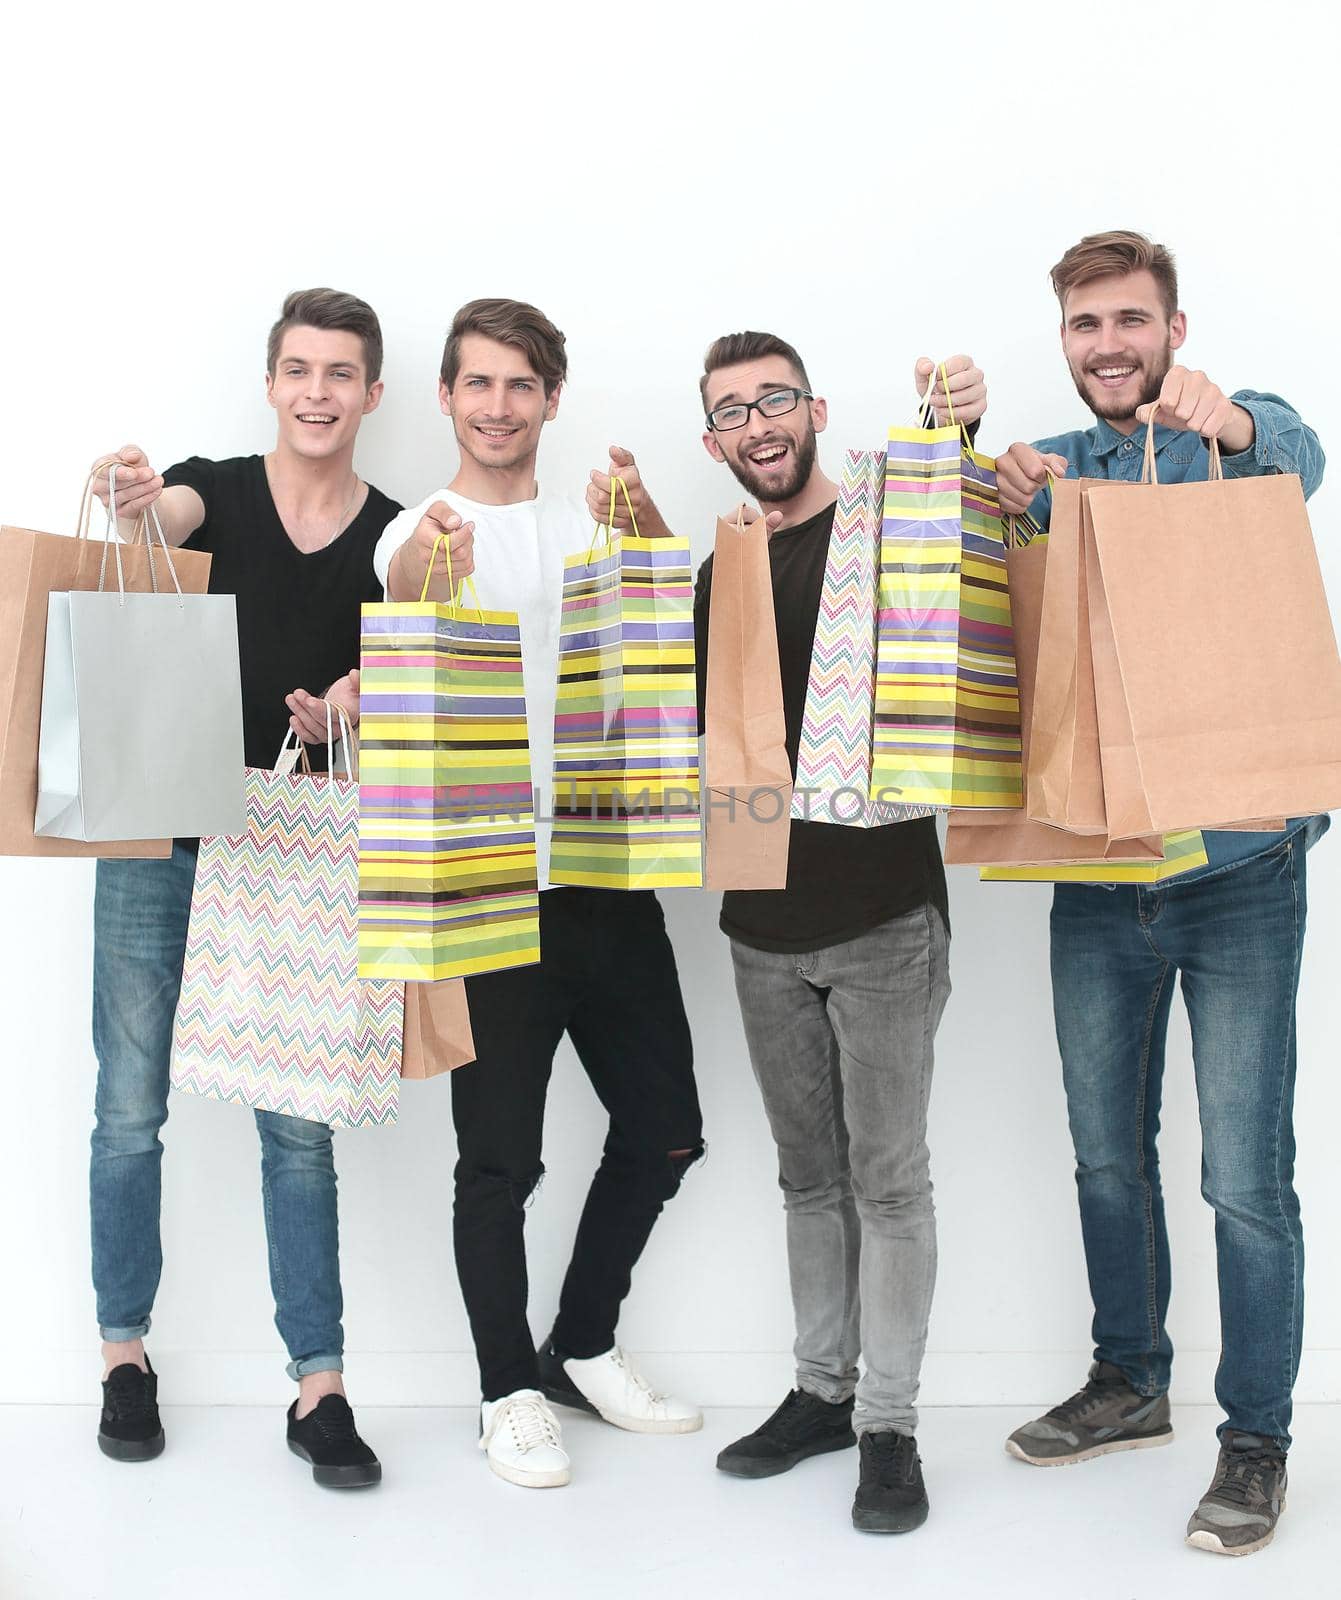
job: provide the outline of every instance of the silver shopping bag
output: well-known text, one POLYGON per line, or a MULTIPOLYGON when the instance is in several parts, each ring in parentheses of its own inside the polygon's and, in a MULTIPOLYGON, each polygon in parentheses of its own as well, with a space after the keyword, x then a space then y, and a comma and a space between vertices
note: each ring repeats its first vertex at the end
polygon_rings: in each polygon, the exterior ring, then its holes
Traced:
POLYGON ((183 594, 155 514, 161 561, 173 584, 170 590, 152 593, 126 593, 118 544, 114 543, 115 505, 113 492, 98 592, 50 593, 39 738, 35 833, 41 836, 90 841, 238 834, 245 828, 243 732, 236 604, 232 595, 183 594), (109 550, 116 552, 117 588, 105 588, 109 550))

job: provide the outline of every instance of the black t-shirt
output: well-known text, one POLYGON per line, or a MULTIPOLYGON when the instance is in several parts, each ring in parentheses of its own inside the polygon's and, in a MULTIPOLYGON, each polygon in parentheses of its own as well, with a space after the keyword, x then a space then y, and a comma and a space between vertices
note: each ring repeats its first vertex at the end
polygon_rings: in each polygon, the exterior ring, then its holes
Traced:
MULTIPOLYGON (((948 920, 947 892, 935 820, 928 818, 870 828, 792 819, 786 889, 729 891, 723 895, 720 926, 729 936, 752 948, 780 952, 804 952, 838 945, 931 901, 948 920)), ((772 534, 769 549, 789 761, 794 776, 835 505, 831 505, 807 521, 772 534)), ((699 705, 706 706, 707 645, 712 561, 710 556, 699 571, 695 599, 699 705)))
MULTIPOLYGON (((305 554, 297 549, 285 531, 271 495, 263 458, 259 455, 216 461, 193 456, 164 473, 165 486, 186 485, 197 492, 205 505, 205 520, 186 542, 186 547, 212 553, 209 592, 235 595, 239 635, 245 758, 248 766, 272 768, 288 728, 290 716, 284 697, 299 687, 318 695, 359 663, 360 605, 383 598, 372 564, 379 536, 401 507, 370 484, 364 506, 343 533, 326 548, 305 554)), ((325 750, 311 750, 313 766, 325 769, 325 750)))

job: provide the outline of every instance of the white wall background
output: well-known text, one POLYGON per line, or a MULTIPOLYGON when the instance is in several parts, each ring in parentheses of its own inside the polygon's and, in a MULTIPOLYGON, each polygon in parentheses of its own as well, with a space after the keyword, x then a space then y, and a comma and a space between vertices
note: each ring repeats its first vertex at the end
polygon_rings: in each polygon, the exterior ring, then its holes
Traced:
MULTIPOLYGON (((449 478, 455 454, 434 394, 441 339, 453 308, 475 294, 513 294, 541 304, 569 334, 572 383, 542 453, 542 479, 580 483, 612 438, 633 448, 667 514, 706 554, 715 515, 737 491, 698 445, 697 362, 711 336, 743 326, 774 328, 797 343, 831 409, 827 464, 909 415, 912 359, 969 350, 990 376, 985 449, 1085 421, 1059 356, 1046 268, 1083 231, 1136 225, 1177 249, 1191 334, 1185 357, 1225 385, 1279 390, 1341 451, 1336 328, 1337 227, 1324 176, 1336 156, 1330 14, 1311 4, 935 6, 529 4, 502 7, 100 7, 93 29, 67 8, 22 8, 7 28, 0 288, 0 518, 67 532, 85 467, 96 453, 134 439, 158 462, 268 448, 274 431, 262 390, 264 334, 288 288, 327 282, 371 299, 387 331, 386 399, 361 436, 361 471, 407 503, 449 478)), ((931 1121, 942 1265, 923 1391, 926 1402, 1055 1400, 1081 1379, 1089 1314, 1047 979, 1046 889, 979 884, 960 868, 951 875, 954 996, 941 1035, 931 1121)), ((95 1065, 89 1041, 91 866, 0 860, 2 1043, 0 1400, 88 1400, 98 1375, 87 1261, 86 1158, 95 1065)), ((711 1152, 653 1236, 620 1332, 657 1372, 708 1402, 773 1403, 786 1383, 791 1328, 772 1150, 744 1053, 714 895, 666 895, 691 1017, 711 1152)), ((451 1127, 446 1082, 407 1086, 399 1127, 338 1139, 350 1379, 356 1399, 466 1402, 478 1392, 450 1252, 451 1127)), ((165 1272, 151 1347, 174 1400, 278 1400, 287 1390, 266 1284, 255 1136, 247 1112, 176 1098, 166 1133, 165 1272)), ((1334 1267, 1341 1198, 1333 1152, 1340 1109, 1333 1004, 1341 840, 1312 855, 1312 920, 1300 1020, 1299 1176, 1311 1262, 1302 1398, 1341 1395, 1341 1290, 1334 1267)), ((1207 1401, 1218 1336, 1211 1215, 1199 1198, 1199 1143, 1184 1017, 1175 1011, 1162 1150, 1176 1266, 1172 1322, 1179 1398, 1207 1401)), ((565 1046, 550 1101, 546 1185, 528 1220, 535 1328, 546 1328, 602 1130, 594 1099, 565 1046)), ((1312 513, 1333 594, 1341 593, 1336 468, 1312 513)))

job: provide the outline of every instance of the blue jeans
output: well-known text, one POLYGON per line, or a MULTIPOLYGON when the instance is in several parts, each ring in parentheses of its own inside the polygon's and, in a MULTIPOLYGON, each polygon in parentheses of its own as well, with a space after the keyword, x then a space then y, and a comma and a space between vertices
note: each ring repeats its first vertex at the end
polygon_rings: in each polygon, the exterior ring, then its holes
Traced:
MULTIPOLYGON (((177 844, 166 860, 102 860, 97 867, 94 925, 93 1042, 99 1065, 90 1175, 92 1266, 101 1336, 115 1343, 146 1334, 161 1272, 160 1212, 162 1147, 158 1133, 167 1117, 172 1030, 182 973, 196 860, 192 852, 177 844)), ((257 1110, 262 1156, 262 1191, 276 1323, 290 1356, 289 1376, 342 1369, 343 1338, 335 1177, 331 1130, 323 1124, 257 1110)))
POLYGON ((1271 850, 1188 885, 1104 888, 1059 884, 1054 895, 1051 948, 1055 1016, 1076 1159, 1081 1220, 1092 1299, 1095 1357, 1117 1365, 1141 1394, 1160 1395, 1169 1388, 1172 1350, 1165 1324, 1170 1285, 1170 1262, 1156 1146, 1167 1027, 1175 975, 1179 975, 1190 1021, 1202 1138, 1202 1194, 1215 1211, 1221 1333, 1216 1395, 1228 1418, 1218 1431, 1260 1434, 1286 1449, 1303 1331, 1303 1243, 1294 1173, 1293 1096, 1296 1065, 1295 1004, 1306 919, 1306 840, 1300 832, 1271 850))

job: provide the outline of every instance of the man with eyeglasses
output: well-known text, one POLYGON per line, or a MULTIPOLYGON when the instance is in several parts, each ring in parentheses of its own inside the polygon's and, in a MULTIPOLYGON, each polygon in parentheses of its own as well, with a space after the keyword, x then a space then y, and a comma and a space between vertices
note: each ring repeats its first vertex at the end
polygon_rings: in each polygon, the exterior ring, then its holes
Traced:
MULTIPOLYGON (((929 818, 869 829, 793 818, 786 889, 726 892, 719 922, 729 939, 748 1050, 778 1151, 796 1329, 797 1386, 759 1428, 720 1452, 718 1469, 744 1479, 779 1475, 807 1457, 860 1444, 860 1478, 851 1518, 859 1531, 899 1533, 921 1526, 929 1510, 915 1439, 917 1392, 936 1267, 935 1231, 925 1132, 934 1035, 949 992, 947 895, 935 822, 929 818)), ((720 337, 708 350, 700 386, 707 420, 704 443, 766 513, 789 759, 795 768, 837 489, 817 461, 817 434, 827 426, 827 402, 815 396, 797 350, 773 334, 749 332, 720 337)), ((968 356, 946 362, 946 380, 931 395, 938 419, 976 422, 987 406, 983 376, 968 356)), ((704 705, 712 558, 700 571, 695 603, 700 705, 704 705)), ((925 394, 936 368, 925 358, 916 366, 917 387, 925 394)))

